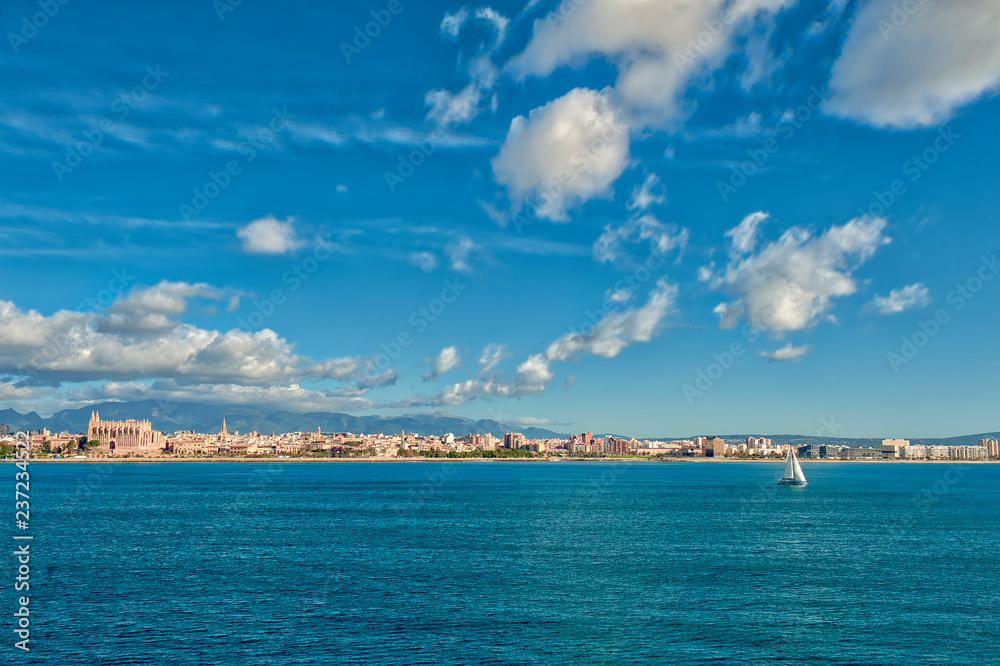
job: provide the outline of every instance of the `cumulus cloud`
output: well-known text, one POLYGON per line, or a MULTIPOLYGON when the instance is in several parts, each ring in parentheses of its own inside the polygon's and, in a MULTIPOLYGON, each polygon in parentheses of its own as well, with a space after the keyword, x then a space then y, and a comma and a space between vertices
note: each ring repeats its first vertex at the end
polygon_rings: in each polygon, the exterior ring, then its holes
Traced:
POLYGON ((965 0, 950 2, 931 0, 907 4, 891 0, 874 0, 860 7, 855 16, 838 58, 833 65, 829 87, 833 94, 825 106, 829 112, 879 127, 911 128, 935 125, 947 121, 958 108, 996 90, 1000 83, 1000 5, 994 0, 965 0))
POLYGON ((431 363, 431 367, 423 374, 423 381, 427 382, 435 380, 445 373, 460 365, 460 356, 456 346, 450 346, 442 349, 436 358, 431 363))
MULTIPOLYGON (((637 342, 647 342, 656 334, 663 319, 670 313, 677 294, 677 288, 660 279, 650 293, 644 306, 610 314, 586 330, 568 333, 551 343, 543 353, 532 354, 518 366, 512 379, 497 375, 468 380, 447 387, 436 396, 407 402, 407 406, 421 405, 459 405, 473 399, 496 397, 516 397, 543 393, 554 376, 551 363, 571 361, 581 354, 586 353, 612 359, 623 349, 637 342)), ((496 359, 502 352, 502 348, 491 346, 486 349, 482 361, 496 359)))
MULTIPOLYGON (((104 316, 96 321, 99 331, 152 331, 170 328, 178 323, 170 317, 182 314, 185 310, 190 299, 196 297, 203 297, 216 300, 223 297, 224 291, 203 283, 171 282, 165 280, 151 287, 133 287, 126 296, 116 299, 106 311, 104 316)), ((230 298, 230 304, 239 302, 239 294, 232 294, 230 298)))
POLYGON ((148 384, 141 382, 109 382, 99 385, 85 385, 77 387, 67 393, 72 404, 90 404, 100 401, 156 400, 210 404, 266 405, 270 407, 298 412, 320 411, 353 412, 370 409, 375 405, 371 400, 355 395, 343 395, 341 390, 310 390, 295 384, 275 386, 247 386, 228 384, 179 384, 171 380, 158 380, 148 384))
POLYGON ((494 46, 501 44, 505 39, 506 35, 506 31, 510 21, 509 19, 490 7, 484 7, 476 10, 475 18, 485 21, 491 25, 495 31, 495 37, 494 46))
POLYGON ((661 223, 654 216, 646 214, 617 225, 610 224, 605 226, 601 235, 595 242, 593 248, 593 257, 601 263, 612 263, 624 260, 628 257, 627 244, 648 243, 650 255, 661 258, 675 249, 683 250, 687 243, 689 235, 687 229, 661 223))
MULTIPOLYGON (((713 288, 731 293, 733 299, 716 307, 715 312, 720 315, 720 327, 731 328, 742 315, 756 326, 778 332, 805 328, 813 325, 832 308, 833 299, 855 293, 857 286, 852 274, 855 269, 873 256, 877 248, 891 240, 883 234, 887 220, 877 217, 860 217, 840 226, 833 226, 815 238, 807 229, 791 227, 776 241, 764 245, 755 255, 752 250, 757 244, 758 223, 749 222, 750 216, 727 234, 731 242, 729 263, 726 268, 712 273, 710 283, 713 288)), ((763 214, 755 214, 758 222, 763 214)))
POLYGON ((549 345, 545 354, 547 360, 567 361, 575 358, 579 353, 584 352, 607 358, 615 357, 624 348, 635 342, 649 342, 660 323, 673 307, 678 291, 676 286, 668 284, 664 279, 660 279, 652 291, 647 301, 643 306, 609 314, 588 330, 566 334, 549 345))
POLYGON ((242 241, 242 247, 245 252, 256 254, 284 254, 292 252, 305 244, 298 238, 291 218, 281 221, 272 216, 267 216, 253 221, 237 230, 237 235, 242 241))
POLYGON ((462 27, 470 14, 468 7, 463 7, 451 14, 446 13, 442 20, 439 28, 442 35, 455 39, 458 35, 462 27))
POLYGON ((892 314, 902 312, 909 309, 920 308, 924 307, 930 303, 929 290, 923 283, 916 283, 897 289, 893 289, 887 297, 875 296, 872 304, 880 314, 892 314))
POLYGON ((436 256, 432 253, 428 251, 411 252, 409 259, 411 264, 418 267, 424 272, 432 272, 437 265, 438 261, 436 256))
POLYGON ((499 153, 491 160, 496 182, 506 187, 515 211, 519 211, 529 197, 537 200, 536 214, 560 222, 568 219, 567 210, 592 198, 612 195, 612 184, 624 170, 629 160, 628 128, 622 123, 603 92, 579 88, 532 111, 528 117, 514 117, 499 153))
POLYGON ((506 349, 505 345, 494 343, 485 346, 479 360, 479 374, 485 374, 491 372, 498 363, 509 356, 511 354, 506 353, 506 349))
POLYGON ((770 352, 766 351, 760 353, 760 358, 765 358, 772 362, 791 360, 797 361, 809 351, 809 346, 801 346, 797 347, 792 345, 792 343, 789 343, 784 346, 776 350, 770 352))
POLYGON ((538 215, 555 220, 566 220, 566 209, 596 197, 607 196, 629 158, 629 136, 648 128, 671 128, 694 107, 686 93, 694 84, 712 85, 711 74, 727 62, 738 46, 752 45, 744 58, 749 68, 743 83, 749 86, 766 79, 778 64, 769 49, 767 37, 774 28, 773 18, 795 0, 602 0, 564 0, 552 12, 534 22, 532 36, 524 50, 509 61, 506 69, 518 80, 531 76, 545 77, 564 66, 578 67, 597 57, 614 65, 619 73, 613 85, 600 91, 581 88, 515 119, 499 155, 494 160, 495 181, 506 187, 516 214, 528 195, 544 196, 538 215), (596 127, 603 132, 613 131, 612 150, 602 151, 599 159, 581 158, 570 161, 590 141, 596 127), (577 163, 592 162, 584 179, 573 169, 577 163), (570 181, 566 186, 556 187, 559 177, 570 181))
MULTIPOLYGON (((494 35, 492 42, 480 53, 469 60, 466 68, 470 83, 456 93, 441 89, 431 90, 425 94, 425 105, 429 107, 427 117, 442 125, 467 123, 482 111, 483 98, 490 94, 495 84, 499 71, 492 61, 492 54, 505 40, 509 19, 490 7, 476 9, 475 19, 489 25, 494 35)), ((469 17, 468 8, 463 8, 454 14, 446 14, 441 26, 441 33, 453 39, 456 38, 469 17)), ((490 102, 491 109, 495 110, 495 95, 490 102)))
POLYGON ((0 373, 57 386, 64 382, 104 381, 131 382, 153 379, 172 382, 174 386, 208 384, 262 387, 293 384, 305 377, 320 377, 381 387, 394 378, 378 367, 377 356, 316 361, 293 352, 293 345, 270 329, 247 331, 236 328, 223 332, 201 328, 175 319, 186 310, 189 299, 198 297, 221 298, 226 291, 203 284, 162 282, 152 287, 137 287, 117 298, 105 312, 76 312, 63 309, 47 316, 35 311, 23 311, 10 301, 0 301, 0 373))
POLYGON ((549 16, 535 21, 531 39, 523 52, 513 58, 509 66, 515 77, 547 76, 559 67, 579 65, 594 57, 602 57, 616 65, 619 74, 612 91, 615 101, 627 114, 631 122, 648 125, 668 123, 683 114, 680 99, 692 76, 707 74, 723 63, 734 48, 734 35, 748 32, 755 18, 774 14, 791 4, 792 0, 742 0, 733 4, 720 0, 591 0, 581 3, 576 0, 565 0, 549 16))
POLYGON ((736 256, 749 254, 754 249, 759 236, 758 231, 760 224, 769 218, 769 214, 761 211, 749 214, 745 217, 738 226, 726 232, 725 236, 730 239, 731 254, 736 256))
POLYGON ((471 239, 465 236, 461 236, 455 241, 447 245, 445 250, 449 257, 451 268, 456 271, 467 272, 471 270, 469 262, 471 254, 479 248, 471 239))
POLYGON ((628 210, 639 211, 645 211, 654 205, 662 204, 666 202, 666 194, 659 177, 654 173, 648 173, 641 184, 635 187, 626 206, 628 210))

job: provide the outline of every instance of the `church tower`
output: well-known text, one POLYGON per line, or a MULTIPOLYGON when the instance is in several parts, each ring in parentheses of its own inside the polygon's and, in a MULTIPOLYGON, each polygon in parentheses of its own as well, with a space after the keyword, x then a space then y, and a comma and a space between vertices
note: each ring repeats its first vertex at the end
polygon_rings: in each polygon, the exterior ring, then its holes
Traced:
POLYGON ((227 427, 225 419, 223 419, 221 430, 218 436, 219 441, 224 441, 228 438, 228 434, 227 427))

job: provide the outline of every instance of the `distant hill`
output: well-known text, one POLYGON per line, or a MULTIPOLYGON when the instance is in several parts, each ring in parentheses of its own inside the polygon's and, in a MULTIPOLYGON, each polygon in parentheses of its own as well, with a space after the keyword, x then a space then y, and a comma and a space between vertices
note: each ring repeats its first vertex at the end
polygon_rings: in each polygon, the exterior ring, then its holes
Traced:
POLYGON ((506 432, 518 431, 530 438, 551 438, 564 436, 552 431, 536 427, 523 428, 500 423, 492 419, 474 420, 446 414, 442 412, 410 414, 390 417, 370 415, 357 416, 341 413, 317 412, 302 414, 281 410, 270 411, 262 408, 239 405, 209 405, 197 403, 150 401, 108 402, 77 409, 63 410, 46 419, 33 412, 21 414, 11 409, 0 410, 0 423, 7 423, 11 430, 39 430, 45 427, 52 431, 85 432, 92 411, 96 409, 104 420, 149 419, 155 429, 168 433, 178 430, 194 430, 200 432, 218 432, 224 417, 229 431, 275 433, 295 431, 315 431, 318 426, 323 432, 384 433, 414 432, 429 435, 452 433, 458 435, 491 433, 500 437, 506 432))
MULTIPOLYGON (((729 443, 738 443, 744 441, 750 436, 771 438, 773 445, 784 445, 789 444, 800 446, 815 444, 829 444, 838 446, 861 447, 875 447, 880 446, 883 438, 853 438, 795 435, 772 435, 757 433, 747 434, 717 435, 729 443)), ((979 439, 984 438, 995 438, 1000 439, 1000 432, 963 435, 947 438, 908 438, 913 445, 946 445, 951 446, 978 445, 979 439)), ((675 437, 655 438, 667 441, 674 439, 692 439, 693 435, 683 437, 675 437)))

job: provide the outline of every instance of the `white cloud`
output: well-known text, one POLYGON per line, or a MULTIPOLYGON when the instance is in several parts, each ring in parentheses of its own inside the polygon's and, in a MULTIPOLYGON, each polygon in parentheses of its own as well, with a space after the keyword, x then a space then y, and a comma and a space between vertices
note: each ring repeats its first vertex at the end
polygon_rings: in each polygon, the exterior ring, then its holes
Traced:
POLYGON ((448 244, 445 249, 446 253, 448 254, 452 269, 457 271, 466 272, 470 271, 471 267, 469 261, 471 253, 479 249, 479 246, 474 243, 471 239, 465 236, 461 236, 458 240, 448 244))
POLYGON ((427 371, 423 374, 423 381, 427 382, 435 380, 445 373, 460 365, 460 356, 456 346, 450 346, 442 349, 427 371))
POLYGON ((631 288, 622 288, 617 290, 609 289, 605 295, 606 299, 615 303, 625 303, 631 300, 634 295, 631 288))
POLYGON ((306 389, 297 384, 264 387, 227 384, 206 384, 180 385, 170 380, 157 380, 150 385, 140 382, 107 382, 98 386, 83 385, 74 389, 68 393, 73 402, 79 404, 90 404, 97 401, 163 400, 177 402, 194 402, 208 404, 266 405, 270 408, 285 409, 299 413, 314 411, 355 412, 370 409, 375 406, 371 400, 355 395, 341 395, 340 390, 322 391, 306 389))
POLYGON ((468 7, 463 7, 451 14, 446 13, 442 20, 439 28, 442 35, 455 39, 458 35, 462 27, 470 14, 468 7))
MULTIPOLYGON (((426 116, 440 125, 467 123, 482 111, 482 99, 491 93, 496 81, 499 71, 492 61, 492 54, 505 39, 509 19, 489 7, 476 9, 475 18, 490 24, 494 32, 494 40, 482 53, 468 60, 467 71, 471 82, 456 94, 443 89, 431 90, 425 94, 425 105, 430 108, 426 116)), ((455 38, 470 15, 466 7, 451 15, 446 15, 441 25, 442 34, 455 38)), ((490 99, 490 108, 495 111, 496 107, 495 93, 490 99)))
POLYGON ((432 253, 428 251, 411 252, 409 259, 411 264, 418 267, 424 272, 432 272, 437 265, 438 261, 436 256, 432 253))
POLYGON ((476 9, 476 18, 490 23, 495 30, 496 36, 494 43, 494 48, 500 44, 505 40, 507 28, 510 22, 509 19, 493 9, 488 7, 476 9))
POLYGON ((512 121, 505 141, 492 163, 496 181, 506 188, 515 210, 520 210, 529 197, 537 198, 536 212, 539 216, 559 221, 568 220, 567 210, 594 197, 612 195, 611 185, 626 168, 629 158, 628 128, 620 122, 604 94, 593 90, 578 88, 530 112, 529 117, 518 116, 512 121))
POLYGON ((731 253, 737 256, 749 254, 755 248, 758 238, 758 231, 760 224, 769 218, 769 214, 761 211, 749 214, 745 217, 738 226, 726 232, 726 237, 730 238, 731 248, 731 253))
MULTIPOLYGON (((190 284, 183 282, 170 282, 165 280, 152 287, 133 287, 126 296, 116 299, 97 323, 100 331, 155 331, 174 327, 178 323, 170 316, 182 314, 186 309, 188 300, 194 297, 203 297, 217 300, 222 298, 224 291, 203 283, 190 284)), ((239 295, 230 295, 230 304, 239 302, 239 295)))
POLYGON ((996 90, 1000 83, 1000 5, 994 0, 966 0, 946 2, 927 0, 908 4, 890 0, 874 0, 859 8, 838 58, 833 65, 829 88, 833 94, 825 108, 830 112, 879 127, 912 128, 939 124, 948 120, 958 108, 996 90))
POLYGON ((760 353, 760 358, 765 358, 772 362, 790 360, 797 361, 809 351, 809 346, 804 346, 794 347, 791 342, 776 350, 769 352, 765 351, 760 353))
POLYGON ((517 80, 532 76, 546 77, 562 66, 579 67, 598 57, 614 65, 619 73, 614 85, 601 91, 578 89, 531 112, 528 119, 519 116, 512 124, 505 143, 493 164, 497 183, 505 185, 517 211, 528 195, 545 195, 538 214, 553 220, 565 220, 567 208, 610 193, 610 187, 625 168, 629 152, 628 135, 649 128, 673 128, 694 106, 687 92, 693 86, 713 87, 711 76, 749 36, 752 48, 745 59, 748 67, 743 84, 751 86, 765 79, 779 65, 769 49, 767 36, 774 30, 773 17, 795 0, 614 0, 565 0, 550 13, 534 22, 531 39, 523 51, 509 61, 506 68, 517 80), (578 153, 593 132, 594 117, 600 118, 620 132, 586 180, 575 177, 568 157, 578 153), (568 173, 570 184, 555 189, 555 178, 568 173), (544 183, 557 193, 544 193, 544 183))
POLYGON ((499 362, 510 355, 506 351, 505 345, 495 343, 491 343, 484 348, 479 360, 480 367, 477 373, 482 374, 490 373, 499 362))
POLYGON ((654 173, 648 173, 642 184, 634 188, 626 207, 630 210, 643 212, 649 209, 654 204, 660 205, 666 202, 666 194, 663 188, 660 178, 654 173))
POLYGON ((451 93, 445 90, 435 90, 428 92, 425 96, 425 105, 430 107, 426 116, 440 124, 464 123, 469 121, 480 112, 479 104, 483 95, 476 84, 471 83, 457 93, 451 93))
POLYGON ((503 416, 503 423, 506 425, 531 426, 540 427, 556 425, 564 425, 553 419, 534 417, 523 417, 503 416))
POLYGON ((197 297, 222 298, 225 290, 202 284, 162 282, 152 287, 138 287, 117 298, 104 313, 61 310, 47 316, 35 311, 23 311, 10 301, 0 301, 0 373, 57 385, 63 382, 105 380, 130 382, 149 379, 168 380, 178 385, 222 384, 237 386, 289 385, 305 377, 323 377, 370 386, 383 386, 396 379, 378 366, 378 356, 317 360, 293 353, 293 345, 268 328, 252 332, 233 328, 226 332, 204 329, 174 319, 187 309, 188 300, 197 297))
POLYGON ((673 307, 678 291, 676 286, 668 284, 661 278, 652 291, 646 303, 641 307, 608 314, 587 331, 570 333, 551 343, 546 350, 545 357, 549 360, 566 361, 574 359, 581 351, 608 358, 615 357, 621 350, 634 342, 647 342, 651 339, 660 323, 673 307))
POLYGON ((683 250, 687 243, 689 235, 687 229, 661 223, 654 216, 647 214, 627 221, 617 226, 606 225, 601 235, 594 243, 593 254, 596 260, 603 263, 623 261, 628 255, 625 245, 648 241, 650 254, 660 258, 675 249, 683 250))
POLYGON ((270 215, 253 221, 237 230, 237 235, 242 241, 242 249, 248 253, 261 254, 283 254, 292 252, 304 244, 297 236, 291 217, 282 222, 270 215))
POLYGON ((524 51, 513 59, 509 66, 516 77, 547 76, 560 66, 577 66, 594 57, 602 57, 615 64, 619 72, 612 94, 631 120, 640 124, 663 125, 684 114, 680 100, 692 76, 706 74, 722 64, 733 49, 733 35, 747 31, 755 17, 776 13, 790 4, 792 0, 745 0, 729 4, 722 0, 680 0, 668 1, 630 0, 565 0, 550 16, 534 21, 532 37, 524 51))
POLYGON ((917 283, 897 289, 893 289, 887 297, 875 295, 872 305, 882 314, 892 314, 902 312, 909 309, 924 307, 930 303, 929 290, 923 283, 917 283))
MULTIPOLYGON (((543 353, 532 354, 517 367, 514 378, 510 379, 491 375, 480 379, 472 379, 448 386, 437 395, 429 398, 412 398, 396 406, 439 405, 455 406, 477 398, 502 397, 514 397, 542 394, 553 377, 552 363, 571 361, 580 354, 587 353, 612 359, 623 349, 637 342, 648 342, 657 332, 662 321, 671 310, 677 295, 677 288, 661 279, 651 291, 648 300, 643 306, 609 314, 587 330, 569 333, 552 342, 543 353)), ((482 367, 479 374, 484 375, 496 365, 503 353, 503 348, 498 345, 491 345, 486 348, 480 361, 482 367)))
POLYGON ((713 274, 710 284, 713 288, 729 292, 733 297, 732 301, 720 304, 714 311, 720 315, 720 327, 732 327, 739 316, 744 316, 755 326, 776 331, 797 330, 813 325, 832 308, 832 299, 853 294, 858 289, 851 272, 871 257, 879 246, 890 241, 884 234, 886 219, 875 217, 860 217, 840 226, 833 226, 817 237, 812 237, 808 230, 797 227, 790 228, 776 241, 767 244, 755 254, 749 254, 756 243, 757 225, 748 223, 746 217, 741 225, 727 234, 731 239, 731 260, 725 269, 713 274))

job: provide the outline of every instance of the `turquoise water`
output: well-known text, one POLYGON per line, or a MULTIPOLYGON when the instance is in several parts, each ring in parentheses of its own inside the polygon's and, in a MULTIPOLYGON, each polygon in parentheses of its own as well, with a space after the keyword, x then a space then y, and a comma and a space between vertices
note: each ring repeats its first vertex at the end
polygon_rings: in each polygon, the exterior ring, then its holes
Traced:
POLYGON ((2 651, 8 663, 97 664, 324 664, 329 663, 488 664, 715 664, 995 664, 1000 662, 998 547, 1000 543, 1000 465, 804 463, 808 488, 776 487, 783 463, 543 463, 537 462, 32 464, 32 652, 14 650, 10 621, 2 651))

